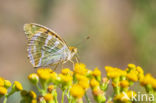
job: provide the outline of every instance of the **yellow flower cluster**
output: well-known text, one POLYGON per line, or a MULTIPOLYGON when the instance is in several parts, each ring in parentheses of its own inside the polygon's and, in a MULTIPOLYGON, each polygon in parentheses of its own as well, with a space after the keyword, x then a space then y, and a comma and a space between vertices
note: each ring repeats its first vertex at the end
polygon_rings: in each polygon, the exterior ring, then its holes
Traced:
POLYGON ((4 78, 0 77, 0 98, 4 96, 5 96, 5 103, 7 100, 7 98, 13 94, 18 91, 22 91, 23 89, 23 88, 20 82, 16 81, 12 84, 9 80, 5 80, 4 78))
POLYGON ((135 92, 133 91, 126 91, 128 92, 123 92, 119 94, 114 97, 114 100, 120 103, 121 102, 127 103, 131 103, 130 100, 132 97, 132 96, 136 97, 137 96, 135 92))
POLYGON ((32 90, 28 92, 29 91, 23 90, 22 89, 21 94, 22 98, 21 103, 26 103, 24 102, 31 103, 37 103, 37 94, 33 91, 32 90))
POLYGON ((27 76, 30 81, 36 88, 40 94, 38 96, 33 90, 29 91, 23 90, 23 88, 21 84, 17 81, 15 81, 12 85, 11 83, 11 82, 0 77, 0 97, 4 96, 8 97, 13 93, 17 91, 21 91, 21 97, 22 95, 21 103, 58 103, 58 99, 57 88, 60 88, 62 91, 62 98, 61 103, 63 103, 64 99, 64 96, 66 96, 69 103, 83 103, 83 97, 85 97, 87 102, 91 103, 90 100, 87 95, 87 92, 90 88, 94 98, 97 103, 106 103, 104 102, 110 103, 114 102, 115 103, 132 103, 134 102, 130 100, 133 96, 137 96, 136 92, 130 89, 130 86, 134 85, 135 82, 140 82, 141 85, 145 87, 147 93, 156 93, 156 78, 155 78, 150 74, 148 74, 144 75, 144 72, 142 68, 133 64, 128 64, 127 68, 123 70, 122 69, 109 66, 106 66, 105 69, 107 73, 107 77, 102 77, 101 71, 97 67, 92 70, 87 69, 86 65, 82 63, 76 63, 73 71, 68 68, 62 68, 60 75, 49 68, 38 68, 36 73, 33 73, 27 76), (113 96, 109 97, 112 98, 111 100, 106 98, 106 92, 109 86, 110 80, 113 88, 113 96), (12 86, 12 88, 10 92, 7 90, 12 86), (125 94, 129 98, 124 98, 125 94))
POLYGON ((150 85, 155 89, 156 89, 156 78, 155 78, 150 74, 146 74, 140 81, 141 85, 145 86, 150 85))

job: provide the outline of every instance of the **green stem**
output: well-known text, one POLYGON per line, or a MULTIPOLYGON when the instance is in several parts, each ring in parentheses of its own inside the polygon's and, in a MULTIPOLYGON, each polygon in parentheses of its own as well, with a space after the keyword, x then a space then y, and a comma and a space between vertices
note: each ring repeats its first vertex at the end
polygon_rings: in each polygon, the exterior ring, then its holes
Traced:
POLYGON ((91 103, 90 99, 88 98, 87 93, 85 93, 85 97, 88 103, 91 103))
POLYGON ((57 98, 57 93, 55 89, 54 92, 54 99, 55 103, 58 103, 57 98))
POLYGON ((42 91, 38 84, 35 84, 35 86, 39 92, 43 95, 44 94, 43 91, 43 89, 42 91))
POLYGON ((62 98, 61 103, 65 102, 64 101, 64 97, 65 91, 63 89, 62 94, 62 98))
POLYGON ((3 103, 7 103, 7 96, 5 96, 3 103))

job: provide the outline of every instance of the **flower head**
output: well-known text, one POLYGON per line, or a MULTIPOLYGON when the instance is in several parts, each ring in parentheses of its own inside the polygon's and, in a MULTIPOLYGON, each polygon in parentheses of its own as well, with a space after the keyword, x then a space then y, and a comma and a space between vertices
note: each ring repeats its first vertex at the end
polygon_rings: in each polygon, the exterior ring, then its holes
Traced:
POLYGON ((76 98, 82 98, 84 94, 84 90, 80 85, 76 84, 75 84, 71 87, 70 91, 71 95, 76 98))
POLYGON ((32 99, 36 99, 37 96, 35 92, 34 91, 30 91, 29 94, 32 99))
POLYGON ((53 97, 51 93, 47 93, 44 97, 45 100, 48 101, 48 102, 53 100, 53 97))
POLYGON ((0 95, 4 95, 7 94, 7 89, 4 87, 0 87, 0 95))
POLYGON ((93 70, 92 75, 95 76, 101 76, 101 72, 97 67, 93 70))
POLYGON ((0 79, 0 86, 4 86, 4 80, 1 76, 0 79))
POLYGON ((92 79, 91 79, 90 83, 91 87, 95 87, 99 86, 99 82, 94 78, 92 79))
POLYGON ((45 80, 49 80, 50 79, 50 75, 53 71, 49 68, 39 68, 37 71, 37 75, 38 75, 40 79, 45 80))
POLYGON ((13 85, 13 88, 14 86, 17 91, 22 91, 23 89, 23 88, 20 82, 16 81, 15 81, 13 85))
POLYGON ((120 82, 120 86, 126 88, 124 87, 128 87, 129 86, 129 82, 127 80, 123 80, 120 82))
POLYGON ((73 73, 69 68, 65 68, 61 70, 61 73, 65 75, 73 75, 73 73))
POLYGON ((89 79, 87 80, 81 80, 77 83, 85 90, 89 88, 89 79))
POLYGON ((81 63, 76 63, 75 65, 74 72, 82 75, 86 75, 86 74, 88 70, 86 69, 86 65, 81 63))
POLYGON ((35 73, 33 73, 29 75, 28 78, 31 82, 35 84, 39 82, 39 78, 37 74, 35 73))
POLYGON ((8 88, 11 87, 12 84, 11 83, 9 80, 4 80, 4 87, 8 88))

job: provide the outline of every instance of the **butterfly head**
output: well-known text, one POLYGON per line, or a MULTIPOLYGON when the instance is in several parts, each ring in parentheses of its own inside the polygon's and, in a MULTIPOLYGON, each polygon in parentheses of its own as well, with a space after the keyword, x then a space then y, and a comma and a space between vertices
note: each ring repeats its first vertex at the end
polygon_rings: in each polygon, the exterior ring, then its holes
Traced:
POLYGON ((73 57, 77 52, 77 48, 73 47, 69 47, 70 53, 71 51, 71 56, 73 57))

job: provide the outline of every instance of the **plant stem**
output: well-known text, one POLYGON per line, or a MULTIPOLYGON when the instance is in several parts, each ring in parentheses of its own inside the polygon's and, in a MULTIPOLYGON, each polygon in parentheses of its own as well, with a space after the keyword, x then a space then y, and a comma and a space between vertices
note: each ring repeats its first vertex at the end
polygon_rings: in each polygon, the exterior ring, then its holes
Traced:
POLYGON ((64 101, 64 97, 65 91, 63 89, 62 94, 62 98, 61 103, 65 102, 64 101))
POLYGON ((7 96, 5 96, 3 103, 7 103, 7 96))
POLYGON ((57 94, 56 90, 52 91, 54 92, 53 95, 54 95, 54 99, 55 103, 58 103, 57 98, 57 94))
POLYGON ((85 97, 88 103, 91 103, 90 99, 88 98, 87 93, 85 93, 85 97))

